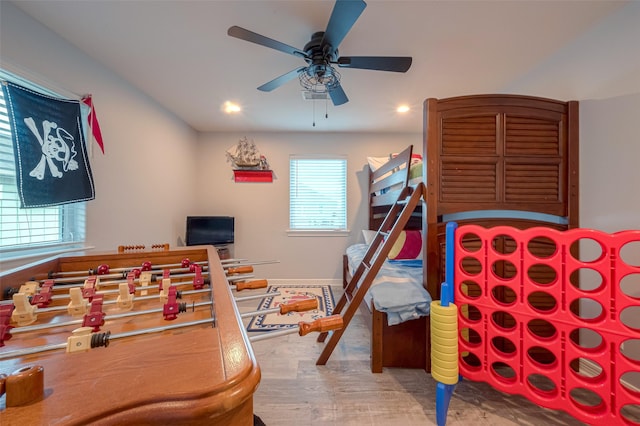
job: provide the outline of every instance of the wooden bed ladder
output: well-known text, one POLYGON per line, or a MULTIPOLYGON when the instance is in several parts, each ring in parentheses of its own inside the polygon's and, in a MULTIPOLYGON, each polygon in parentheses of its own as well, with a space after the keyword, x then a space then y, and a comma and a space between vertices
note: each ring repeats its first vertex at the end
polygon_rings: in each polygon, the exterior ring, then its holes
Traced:
MULTIPOLYGON (((425 184, 421 182, 416 187, 406 186, 401 192, 396 202, 389 211, 381 225, 375 237, 344 291, 342 296, 334 309, 333 314, 342 314, 342 309, 346 307, 343 317, 343 328, 333 331, 323 351, 317 360, 316 365, 325 365, 341 337, 354 315, 394 244, 421 200, 426 198, 425 184), (358 288, 357 284, 362 277, 362 283, 358 288)), ((317 342, 324 342, 329 332, 323 332, 317 338, 317 342)))

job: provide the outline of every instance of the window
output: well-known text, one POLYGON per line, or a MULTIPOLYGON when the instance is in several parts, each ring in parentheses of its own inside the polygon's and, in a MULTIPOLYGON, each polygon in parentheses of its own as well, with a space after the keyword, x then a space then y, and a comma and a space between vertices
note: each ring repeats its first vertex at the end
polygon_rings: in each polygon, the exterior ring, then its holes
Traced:
POLYGON ((347 162, 345 157, 329 157, 291 156, 290 164, 290 231, 347 231, 346 192, 346 176, 347 162))
MULTIPOLYGON (((7 110, 2 90, 0 90, 0 259, 7 259, 14 257, 25 257, 29 255, 50 253, 60 251, 69 246, 79 246, 85 241, 85 203, 76 203, 53 207, 21 209, 16 182, 16 174, 12 141, 7 110)), ((3 70, 0 70, 0 80, 8 80, 29 88, 52 95, 62 97, 33 83, 29 82, 3 70)))

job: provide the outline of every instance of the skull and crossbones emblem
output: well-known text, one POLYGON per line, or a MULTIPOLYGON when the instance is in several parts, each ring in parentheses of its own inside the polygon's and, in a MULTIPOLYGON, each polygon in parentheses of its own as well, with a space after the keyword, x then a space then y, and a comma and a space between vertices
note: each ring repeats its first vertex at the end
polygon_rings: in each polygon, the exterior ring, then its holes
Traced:
POLYGON ((46 120, 42 121, 43 135, 41 136, 33 118, 29 117, 24 119, 25 124, 35 135, 41 146, 42 155, 39 162, 29 175, 43 181, 47 164, 53 177, 62 178, 63 174, 58 167, 60 164, 64 172, 70 171, 78 169, 78 162, 74 159, 77 154, 73 137, 69 132, 62 128, 58 127, 57 123, 46 120))

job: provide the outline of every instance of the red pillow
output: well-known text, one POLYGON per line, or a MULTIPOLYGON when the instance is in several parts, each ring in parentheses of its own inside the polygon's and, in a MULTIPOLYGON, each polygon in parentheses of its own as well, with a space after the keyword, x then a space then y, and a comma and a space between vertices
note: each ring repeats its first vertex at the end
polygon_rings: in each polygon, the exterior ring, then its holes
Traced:
POLYGON ((422 257, 422 235, 420 230, 403 230, 389 252, 388 257, 390 259, 398 260, 403 259, 417 259, 422 257))

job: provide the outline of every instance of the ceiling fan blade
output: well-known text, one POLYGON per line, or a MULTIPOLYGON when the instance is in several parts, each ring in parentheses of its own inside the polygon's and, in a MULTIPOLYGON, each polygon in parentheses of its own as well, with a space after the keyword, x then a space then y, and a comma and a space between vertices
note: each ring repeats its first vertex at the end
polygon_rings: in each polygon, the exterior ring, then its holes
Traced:
POLYGON ((306 67, 299 67, 268 82, 264 84, 257 88, 259 91, 269 92, 279 87, 289 81, 297 77, 306 67))
POLYGON ((228 35, 236 38, 254 43, 299 57, 306 58, 306 54, 302 51, 296 48, 286 44, 237 26, 233 26, 228 29, 228 35))
POLYGON ((338 106, 347 103, 349 100, 341 85, 337 85, 337 86, 333 88, 328 91, 331 98, 332 102, 335 106, 338 106))
POLYGON ((330 45, 334 51, 338 49, 338 47, 366 7, 366 3, 362 0, 337 0, 331 15, 321 43, 322 47, 330 45))
POLYGON ((340 67, 386 71, 397 72, 406 72, 410 67, 412 63, 412 57, 381 57, 359 56, 352 56, 350 57, 339 57, 337 63, 339 67, 340 67))

